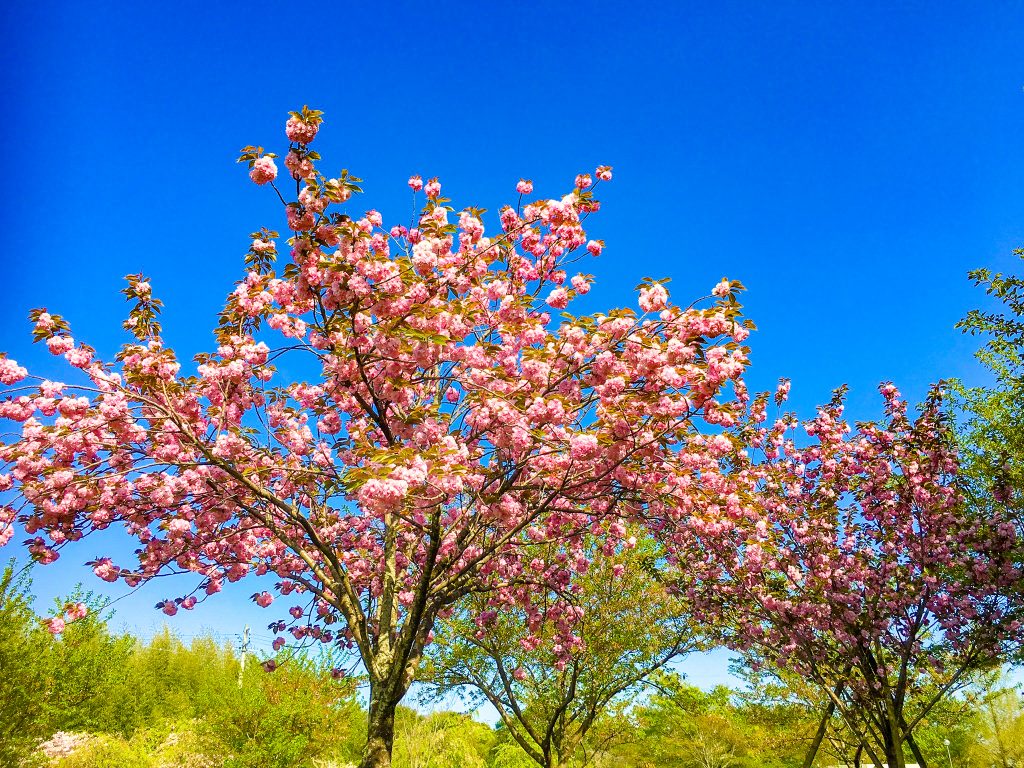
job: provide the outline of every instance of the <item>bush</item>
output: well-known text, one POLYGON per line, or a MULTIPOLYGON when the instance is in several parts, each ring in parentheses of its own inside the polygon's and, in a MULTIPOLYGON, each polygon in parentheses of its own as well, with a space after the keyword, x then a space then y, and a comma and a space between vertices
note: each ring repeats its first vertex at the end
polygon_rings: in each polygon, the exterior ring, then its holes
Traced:
POLYGON ((166 628, 146 644, 135 644, 125 666, 127 673, 115 682, 109 698, 116 706, 107 719, 107 730, 129 736, 139 728, 167 721, 189 721, 204 718, 208 713, 237 705, 237 679, 239 663, 229 647, 219 647, 212 638, 196 638, 187 647, 166 628))
POLYGON ((6 567, 0 577, 0 696, 0 765, 13 765, 53 731, 44 715, 44 703, 47 699, 47 679, 49 675, 51 640, 49 635, 39 624, 31 607, 30 580, 26 571, 16 575, 12 564, 6 567))
POLYGON ((309 661, 298 657, 286 660, 272 673, 266 673, 254 658, 247 664, 241 692, 233 685, 233 703, 207 714, 214 733, 234 755, 224 763, 227 768, 296 768, 310 765, 315 760, 357 761, 365 738, 365 714, 354 700, 352 683, 336 682, 309 661))
POLYGON ((51 730, 122 733, 126 737, 129 733, 118 727, 123 716, 125 703, 116 693, 131 681, 128 663, 132 657, 135 641, 131 636, 111 636, 107 624, 109 614, 106 609, 108 602, 78 588, 65 600, 56 600, 59 611, 67 603, 83 602, 90 609, 86 617, 68 623, 63 633, 50 642, 47 675, 45 719, 51 730))

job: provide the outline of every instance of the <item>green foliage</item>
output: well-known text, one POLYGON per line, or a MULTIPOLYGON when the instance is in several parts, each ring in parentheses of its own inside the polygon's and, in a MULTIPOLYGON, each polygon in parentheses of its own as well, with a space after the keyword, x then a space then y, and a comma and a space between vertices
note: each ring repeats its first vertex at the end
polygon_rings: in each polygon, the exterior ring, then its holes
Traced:
POLYGON ((778 713, 772 718, 758 705, 736 698, 733 691, 720 687, 708 692, 687 684, 674 673, 661 673, 654 682, 657 692, 633 713, 637 723, 637 739, 615 750, 637 768, 780 768, 800 765, 803 753, 801 736, 807 732, 808 723, 803 718, 793 717, 793 711, 778 713))
POLYGON ((164 720, 155 725, 139 729, 131 737, 131 743, 149 757, 149 768, 220 768, 229 754, 227 747, 208 724, 200 720, 186 720, 178 721, 164 720))
POLYGON ((91 738, 87 744, 70 754, 51 763, 52 768, 151 768, 152 764, 146 752, 137 745, 115 736, 102 735, 91 738))
POLYGON ((365 739, 365 715, 353 698, 351 685, 339 683, 301 657, 294 657, 279 665, 275 672, 267 674, 253 658, 247 665, 241 690, 231 685, 234 694, 226 704, 207 715, 215 732, 234 755, 224 763, 225 768, 296 768, 310 765, 313 760, 337 757, 356 760, 365 739))
POLYGON ((536 764, 516 742, 510 740, 506 740, 498 743, 492 751, 490 758, 490 768, 534 768, 536 764))
MULTIPOLYGON (((76 590, 68 600, 90 603, 89 617, 70 623, 61 637, 50 636, 32 610, 29 578, 8 568, 0 579, 0 766, 43 768, 349 768, 358 762, 366 736, 366 714, 355 695, 354 682, 333 680, 325 664, 302 654, 279 657, 277 671, 268 675, 253 656, 248 657, 242 678, 240 660, 229 648, 202 637, 185 644, 166 629, 147 643, 109 634, 103 602, 76 590), (81 745, 50 759, 34 747, 60 730, 73 731, 62 742, 81 745)), ((558 757, 563 768, 797 768, 819 720, 821 701, 807 699, 798 681, 748 673, 749 689, 741 694, 723 687, 707 692, 686 684, 678 675, 661 670, 648 677, 648 696, 610 701, 571 753, 558 757)), ((990 677, 976 677, 971 688, 943 702, 914 733, 929 765, 946 765, 945 738, 955 765, 971 768, 1024 763, 1024 708, 1019 692, 990 677)), ((536 764, 501 723, 495 729, 455 712, 420 713, 400 706, 397 715, 393 768, 528 768, 536 764)), ((816 765, 833 764, 851 758, 856 745, 835 717, 816 765)), ((622 642, 645 629, 635 626, 621 629, 622 642)))
POLYGON ((12 564, 7 566, 0 577, 0 765, 14 765, 17 759, 48 734, 43 712, 46 701, 46 654, 40 654, 40 650, 48 648, 48 633, 40 627, 32 610, 31 583, 26 573, 16 575, 12 564))
POLYGON ((496 742, 496 736, 491 728, 473 720, 469 716, 451 712, 439 712, 424 716, 406 707, 400 707, 396 714, 396 737, 393 758, 393 768, 447 768, 452 765, 467 768, 486 768, 488 756, 496 742))
MULTIPOLYGON (((818 686, 793 673, 774 669, 752 656, 734 664, 732 671, 746 681, 746 689, 738 695, 748 719, 759 721, 766 740, 759 748, 771 754, 804 756, 830 701, 818 686)), ((959 766, 975 765, 968 760, 969 747, 977 738, 981 705, 994 683, 995 672, 975 669, 949 696, 942 698, 913 730, 912 736, 927 765, 944 765, 947 761, 945 740, 950 740, 949 755, 959 766)), ((833 713, 828 722, 825 738, 820 747, 815 765, 851 764, 860 741, 841 716, 833 713)), ((933 683, 920 689, 917 695, 930 699, 937 691, 933 683)), ((904 758, 913 764, 916 758, 909 743, 904 746, 904 758)), ((907 706, 914 710, 920 703, 912 700, 907 706)), ((863 764, 869 764, 866 752, 862 754, 863 764)))
POLYGON ((1024 701, 1018 688, 995 687, 985 698, 978 710, 974 720, 977 725, 974 742, 968 749, 974 765, 1024 766, 1024 701))
MULTIPOLYGON (((1011 506, 1020 514, 1024 509, 1024 420, 1021 416, 1024 399, 1024 278, 980 269, 969 273, 970 278, 990 296, 1002 304, 1002 311, 972 310, 958 325, 963 331, 987 339, 976 355, 995 377, 993 386, 968 388, 959 383, 955 385, 965 416, 961 431, 964 467, 976 493, 976 503, 982 504, 994 502, 1011 506)), ((1014 252, 1024 260, 1024 248, 1014 252)))
POLYGON ((45 717, 51 728, 61 731, 116 732, 115 724, 124 707, 124 702, 111 694, 128 686, 129 675, 128 662, 132 656, 135 640, 129 636, 112 637, 107 626, 107 602, 78 588, 65 600, 56 601, 57 610, 61 611, 66 603, 83 603, 90 609, 86 617, 67 624, 64 632, 49 643, 49 673, 45 717))
POLYGON ((236 695, 239 661, 228 647, 220 647, 210 638, 195 638, 188 647, 176 639, 166 628, 148 643, 136 645, 126 665, 127 673, 117 688, 116 698, 121 702, 106 728, 125 735, 133 733, 137 728, 166 719, 198 719, 227 706, 236 695))
POLYGON ((353 680, 335 681, 324 666, 300 654, 280 659, 276 672, 268 675, 255 657, 250 657, 240 680, 240 660, 229 647, 219 647, 211 638, 197 638, 187 646, 165 629, 147 644, 108 632, 106 603, 79 589, 56 603, 59 613, 70 603, 83 603, 90 609, 84 618, 68 622, 62 634, 53 637, 33 611, 27 573, 16 576, 9 566, 0 579, 0 765, 63 768, 111 767, 186 768, 289 768, 357 759, 365 738, 365 714, 356 700, 353 680), (85 745, 48 763, 34 748, 58 732, 66 732, 85 745))

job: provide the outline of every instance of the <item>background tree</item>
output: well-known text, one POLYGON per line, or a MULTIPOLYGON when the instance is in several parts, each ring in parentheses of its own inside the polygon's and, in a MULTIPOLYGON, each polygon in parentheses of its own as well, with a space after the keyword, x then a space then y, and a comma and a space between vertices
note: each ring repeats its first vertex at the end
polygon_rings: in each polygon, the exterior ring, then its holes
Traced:
POLYGON ((982 725, 980 731, 982 738, 979 744, 979 757, 1001 768, 1010 768, 1024 764, 1024 701, 1021 697, 1019 687, 1004 687, 991 690, 984 700, 978 718, 982 725))
POLYGON ((970 682, 970 672, 996 664, 1021 641, 1019 570, 1013 559, 1015 527, 999 510, 976 511, 966 501, 957 484, 954 441, 937 392, 912 421, 894 386, 884 385, 887 421, 861 425, 852 432, 843 420, 842 392, 804 428, 817 442, 800 448, 788 434, 797 421, 786 416, 767 427, 767 396, 758 397, 752 405, 753 425, 741 428, 739 439, 761 448, 763 461, 739 453, 723 477, 719 502, 726 515, 708 513, 708 507, 681 508, 667 520, 685 553, 703 545, 708 554, 703 563, 681 562, 692 577, 688 593, 701 614, 718 623, 725 643, 739 651, 754 649, 761 658, 812 680, 863 745, 866 758, 898 768, 905 764, 904 744, 914 750, 913 732, 939 702, 970 682))
POLYGON ((312 659, 295 652, 282 659, 272 674, 267 674, 255 658, 250 658, 240 687, 232 679, 219 706, 203 714, 211 730, 232 756, 224 763, 224 768, 249 768, 257 765, 272 768, 301 768, 319 759, 356 759, 365 741, 365 712, 356 701, 354 680, 338 680, 312 659))
POLYGON ((296 768, 324 760, 343 763, 358 759, 365 741, 365 712, 355 697, 354 680, 338 680, 314 658, 282 653, 276 674, 266 674, 253 656, 239 685, 239 658, 207 637, 196 637, 189 645, 165 631, 144 644, 127 635, 111 635, 98 609, 89 621, 77 620, 58 637, 51 635, 34 613, 28 616, 29 640, 20 647, 26 653, 18 665, 4 666, 0 681, 1 705, 11 705, 10 716, 2 722, 12 730, 0 740, 7 765, 46 763, 34 749, 45 740, 58 766, 102 766, 108 768, 176 766, 246 768, 296 768), (23 704, 24 718, 12 705, 23 704))
MULTIPOLYGON (((0 449, 0 490, 14 489, 15 500, 0 508, 0 543, 12 537, 15 518, 29 534, 29 551, 40 563, 52 562, 63 545, 116 524, 140 540, 137 564, 119 564, 104 556, 92 563, 98 577, 135 584, 168 573, 197 573, 199 582, 158 606, 171 615, 247 575, 276 575, 276 587, 252 595, 265 608, 279 595, 292 604, 273 630, 353 650, 370 680, 368 735, 363 767, 390 763, 395 709, 415 678, 436 619, 467 594, 486 593, 498 604, 529 603, 541 582, 545 601, 570 581, 589 535, 617 547, 626 529, 620 519, 639 514, 658 496, 677 496, 701 478, 689 461, 697 422, 728 423, 737 408, 727 401, 747 362, 735 285, 723 280, 712 303, 683 309, 669 304, 665 286, 648 281, 640 289, 641 316, 630 310, 552 320, 575 295, 589 291, 589 277, 565 271, 581 252, 600 253, 602 242, 586 239, 582 219, 598 208, 592 176, 581 173, 569 194, 501 209, 500 230, 486 237, 480 209, 465 208, 453 225, 438 180, 409 179, 427 201, 414 227, 386 227, 376 210, 355 218, 339 210, 361 188, 348 171, 328 179, 315 168, 320 157, 309 148, 321 125, 321 113, 304 108, 286 122, 289 149, 284 161, 295 195, 276 187, 290 230, 290 261, 278 270, 276 233, 266 229, 252 235, 246 275, 230 296, 215 333, 218 346, 187 373, 160 334, 160 302, 143 276, 130 276, 125 293, 134 306, 124 326, 135 336, 109 364, 74 339, 64 318, 41 309, 31 312, 35 338, 85 375, 70 383, 38 380, 10 358, 0 359, 0 416, 22 425, 0 449), (536 548, 558 544, 566 556, 538 574, 530 568, 536 548)), ((255 184, 274 184, 278 171, 273 155, 249 146, 241 155, 255 184)), ((572 606, 548 605, 552 619, 572 606)), ((611 179, 611 169, 600 167, 597 180, 611 179)))
POLYGON ((122 679, 117 681, 117 687, 105 697, 112 703, 111 714, 102 730, 130 737, 137 729, 151 726, 164 720, 178 721, 204 718, 241 710, 241 694, 238 690, 240 665, 238 657, 230 647, 219 644, 211 637, 195 637, 187 644, 177 637, 165 626, 147 642, 135 642, 122 679))
POLYGON ((45 738, 60 730, 106 730, 126 702, 113 700, 111 692, 122 688, 134 642, 133 638, 112 636, 107 629, 106 601, 77 587, 69 597, 55 600, 56 616, 41 621, 32 608, 29 570, 15 571, 13 564, 7 566, 0 577, 0 758, 13 765, 45 738))
MULTIPOLYGON (((758 656, 755 648, 747 650, 731 664, 730 671, 745 683, 736 695, 746 708, 755 713, 766 724, 765 732, 775 740, 772 750, 780 754, 799 754, 802 758, 799 764, 804 768, 812 766, 821 748, 829 744, 828 737, 842 721, 835 714, 835 706, 814 683, 787 669, 774 666, 768 661, 758 656)), ((849 754, 844 748, 835 755, 842 763, 849 754)))
MULTIPOLYGON (((968 273, 976 285, 983 286, 987 295, 1003 303, 1003 312, 972 310, 958 325, 965 333, 986 337, 988 341, 976 355, 995 377, 994 386, 966 387, 959 383, 956 388, 966 417, 961 426, 961 446, 965 474, 971 481, 975 504, 993 503, 1008 506, 1016 512, 1018 520, 1024 524, 1024 422, 1021 416, 1024 400, 1024 278, 980 269, 968 273)), ((1024 249, 1018 249, 1015 254, 1024 259, 1024 249)))
MULTIPOLYGON (((763 660, 758 660, 748 651, 743 660, 733 669, 747 684, 735 695, 746 705, 763 713, 767 733, 776 743, 775 754, 801 754, 801 766, 834 764, 869 765, 861 736, 850 730, 830 699, 817 685, 794 672, 774 667, 763 660)), ((966 762, 968 750, 980 728, 980 715, 984 692, 990 684, 992 674, 973 674, 958 695, 943 697, 914 731, 916 755, 909 745, 904 748, 905 756, 923 766, 942 765, 947 758, 945 740, 950 740, 950 753, 955 761, 966 762)), ((934 697, 935 689, 924 687, 916 694, 926 701, 934 697)), ((920 702, 911 702, 906 709, 913 711, 921 706, 920 702)))
POLYGON ((575 756, 575 761, 579 768, 605 768, 622 764, 617 751, 620 747, 636 739, 636 723, 633 713, 636 703, 643 695, 642 690, 639 695, 625 696, 612 701, 595 720, 581 740, 575 756))
MULTIPOLYGON (((587 736, 611 704, 630 698, 650 674, 697 647, 698 642, 681 600, 670 594, 655 575, 656 564, 662 555, 654 541, 644 539, 636 549, 632 536, 621 550, 605 555, 596 541, 589 542, 589 566, 578 571, 566 592, 577 616, 548 615, 545 603, 536 602, 525 610, 514 605, 489 610, 467 603, 456 615, 440 624, 440 642, 432 646, 428 679, 437 698, 459 691, 475 706, 487 701, 496 709, 509 734, 540 767, 551 768, 570 763, 587 736), (571 632, 568 653, 563 646, 567 630, 571 632)), ((539 572, 549 565, 539 557, 532 568, 539 572)), ((558 595, 551 593, 549 605, 557 605, 558 595)), ((548 556, 562 557, 555 549, 548 556)))
POLYGON ((708 692, 686 683, 677 673, 662 671, 652 677, 650 697, 634 706, 632 715, 637 731, 634 741, 613 750, 628 765, 640 768, 770 768, 797 765, 801 754, 799 739, 802 722, 794 726, 789 708, 779 708, 773 717, 766 716, 768 708, 752 702, 736 692, 720 686, 708 692))

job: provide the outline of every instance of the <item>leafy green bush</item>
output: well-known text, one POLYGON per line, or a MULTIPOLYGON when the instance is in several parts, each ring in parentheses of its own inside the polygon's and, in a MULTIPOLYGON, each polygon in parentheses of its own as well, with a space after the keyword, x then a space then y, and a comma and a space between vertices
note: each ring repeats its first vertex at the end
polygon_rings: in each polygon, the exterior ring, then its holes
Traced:
POLYGON ((135 641, 131 636, 114 636, 109 631, 107 601, 77 587, 68 598, 55 601, 59 613, 66 603, 83 603, 90 609, 85 617, 68 623, 62 634, 50 641, 45 716, 46 722, 52 730, 119 733, 129 735, 118 726, 125 704, 113 693, 125 686, 130 679, 129 661, 132 657, 135 641))
POLYGON ((237 697, 237 681, 239 661, 228 647, 219 647, 212 638, 199 637, 186 646, 166 628, 146 644, 136 644, 125 664, 125 674, 113 682, 110 699, 117 704, 107 717, 105 730, 129 736, 139 728, 169 720, 173 721, 201 719, 213 711, 235 705, 237 697))
POLYGON ((52 732, 44 717, 44 710, 50 641, 48 633, 40 627, 33 612, 29 578, 26 572, 16 576, 13 565, 8 565, 0 578, 0 765, 14 765, 40 741, 52 732))
POLYGON ((438 712, 425 716, 405 707, 399 707, 396 718, 396 737, 393 758, 393 768, 447 768, 454 765, 463 768, 486 768, 488 755, 494 746, 496 739, 493 729, 473 720, 469 716, 451 712, 438 712))
POLYGON ((336 682, 304 658, 296 657, 285 661, 270 675, 253 658, 246 668, 241 691, 234 684, 231 705, 208 712, 207 719, 216 735, 234 755, 225 762, 226 768, 297 768, 325 759, 357 761, 365 736, 365 714, 354 699, 352 685, 336 682))

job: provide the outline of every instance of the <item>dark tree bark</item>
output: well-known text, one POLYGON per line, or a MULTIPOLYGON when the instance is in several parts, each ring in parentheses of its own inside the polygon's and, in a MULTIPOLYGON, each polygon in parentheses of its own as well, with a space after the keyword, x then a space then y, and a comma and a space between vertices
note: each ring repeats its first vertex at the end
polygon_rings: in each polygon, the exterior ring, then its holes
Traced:
POLYGON ((369 710, 367 741, 359 768, 390 768, 394 740, 395 714, 400 697, 392 696, 390 691, 381 692, 377 697, 371 689, 371 698, 369 710))

